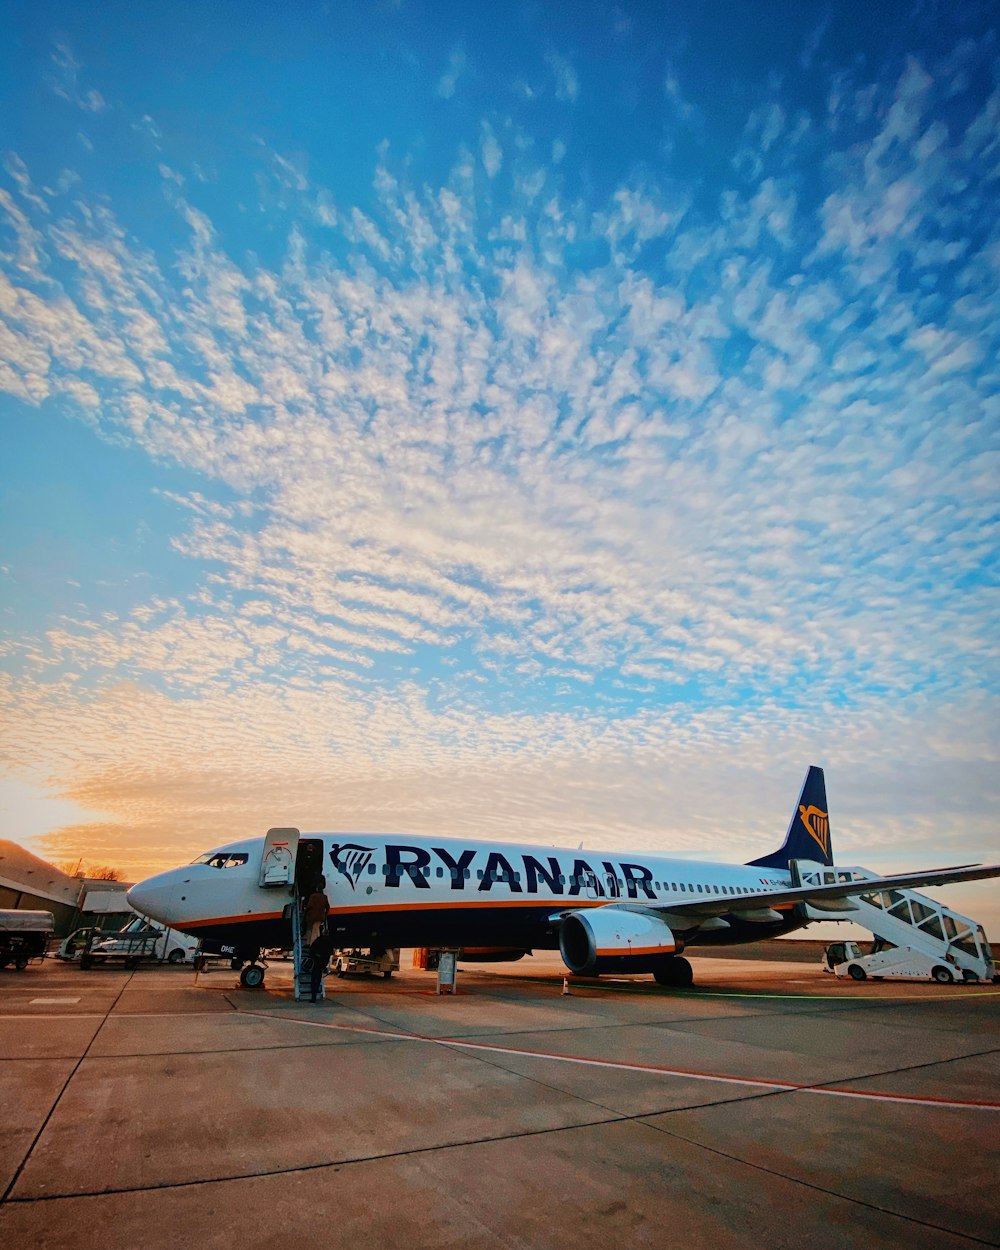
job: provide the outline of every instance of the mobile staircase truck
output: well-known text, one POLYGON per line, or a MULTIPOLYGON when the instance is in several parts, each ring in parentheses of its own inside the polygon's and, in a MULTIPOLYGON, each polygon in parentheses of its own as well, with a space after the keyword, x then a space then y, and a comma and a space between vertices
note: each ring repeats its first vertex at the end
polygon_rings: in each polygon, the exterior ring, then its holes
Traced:
POLYGON ((870 977, 875 980, 888 979, 923 979, 945 984, 960 980, 964 982, 982 980, 965 969, 958 969, 952 955, 944 955, 944 962, 937 956, 930 956, 912 947, 898 947, 876 939, 868 953, 864 953, 858 943, 849 941, 832 943, 823 951, 822 964, 824 971, 859 981, 870 977))
MULTIPOLYGON (((856 943, 835 943, 824 952, 823 969, 857 980, 881 977, 922 977, 944 984, 954 982, 992 982, 996 973, 992 952, 982 925, 911 889, 874 889, 870 892, 818 905, 806 905, 811 920, 849 920, 869 930, 877 939, 870 954, 862 954, 856 943)), ((829 885, 844 881, 863 881, 877 875, 863 868, 826 867, 809 861, 792 861, 790 865, 793 885, 829 885)))

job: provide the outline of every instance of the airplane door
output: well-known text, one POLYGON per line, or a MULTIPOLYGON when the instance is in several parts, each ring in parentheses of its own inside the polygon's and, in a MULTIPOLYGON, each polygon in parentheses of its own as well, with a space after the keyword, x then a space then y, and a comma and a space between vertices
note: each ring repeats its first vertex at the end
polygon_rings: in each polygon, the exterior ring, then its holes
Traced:
POLYGON ((288 886, 292 883, 299 838, 299 830, 295 828, 273 828, 268 830, 264 844, 258 884, 262 887, 273 887, 288 886))
POLYGON ((300 840, 296 859, 295 878, 300 895, 306 896, 313 891, 319 878, 325 875, 323 857, 324 844, 322 838, 305 838, 300 840))

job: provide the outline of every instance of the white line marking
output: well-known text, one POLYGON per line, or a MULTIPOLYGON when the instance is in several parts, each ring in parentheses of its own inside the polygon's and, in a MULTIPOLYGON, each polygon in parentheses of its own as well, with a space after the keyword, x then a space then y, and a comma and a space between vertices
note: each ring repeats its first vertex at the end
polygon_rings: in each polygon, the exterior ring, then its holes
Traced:
POLYGON ((29 1000, 29 1005, 47 1005, 70 1004, 75 1004, 80 1001, 80 997, 67 997, 63 998, 45 997, 40 997, 29 1000))
POLYGON ((103 1019, 104 1015, 100 1013, 66 1012, 62 1013, 38 1013, 0 1014, 0 1023, 7 1021, 41 1020, 56 1021, 62 1021, 70 1019, 103 1019))

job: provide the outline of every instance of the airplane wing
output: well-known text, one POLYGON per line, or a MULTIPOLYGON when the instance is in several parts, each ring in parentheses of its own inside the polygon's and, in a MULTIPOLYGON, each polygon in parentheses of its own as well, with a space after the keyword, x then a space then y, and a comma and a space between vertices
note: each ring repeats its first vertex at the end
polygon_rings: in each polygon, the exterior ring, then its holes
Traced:
MULTIPOLYGON (((689 901, 673 900, 668 904, 644 903, 640 901, 607 904, 625 909, 662 914, 664 918, 671 917, 696 919, 724 915, 745 914, 749 920, 753 915, 799 903, 809 903, 823 910, 838 911, 836 904, 853 896, 891 889, 910 889, 920 886, 933 886, 1000 876, 1000 864, 980 865, 957 866, 927 871, 845 880, 830 884, 801 886, 759 891, 749 895, 720 894, 689 901)), ((846 876, 852 870, 832 868, 823 872, 840 872, 846 876)))

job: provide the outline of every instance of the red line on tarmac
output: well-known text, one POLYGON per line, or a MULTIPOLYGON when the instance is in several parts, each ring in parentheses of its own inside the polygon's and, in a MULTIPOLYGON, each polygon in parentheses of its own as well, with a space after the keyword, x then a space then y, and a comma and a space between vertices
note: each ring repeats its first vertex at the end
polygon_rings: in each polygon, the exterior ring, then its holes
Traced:
POLYGON ((943 1099, 909 1094, 872 1091, 831 1089, 804 1084, 743 1077, 730 1074, 700 1072, 654 1065, 629 1063, 615 1060, 590 1058, 555 1052, 542 1052, 448 1038, 441 1038, 411 1033, 396 1033, 364 1027, 296 1019, 271 1013, 239 1012, 260 1018, 285 1020, 302 1025, 374 1036, 392 1040, 418 1042, 452 1048, 472 1050, 579 1065, 665 1076, 715 1083, 733 1084, 774 1091, 915 1105, 937 1108, 975 1110, 1000 1112, 1000 1103, 971 1100, 943 1099))

